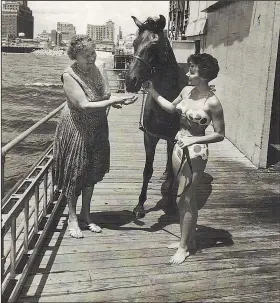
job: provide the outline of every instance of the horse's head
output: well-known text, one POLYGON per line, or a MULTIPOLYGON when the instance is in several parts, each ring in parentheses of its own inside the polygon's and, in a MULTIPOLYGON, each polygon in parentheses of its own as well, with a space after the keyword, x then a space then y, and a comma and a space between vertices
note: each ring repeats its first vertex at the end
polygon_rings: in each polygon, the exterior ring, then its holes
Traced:
POLYGON ((126 75, 126 88, 128 92, 136 92, 140 90, 142 83, 150 79, 153 71, 159 67, 165 64, 168 56, 167 45, 168 40, 164 37, 163 30, 166 24, 165 16, 160 15, 159 18, 149 18, 143 23, 139 21, 136 17, 132 16, 135 23, 139 29, 138 31, 138 35, 133 43, 134 51, 134 57, 129 67, 128 71, 126 75))

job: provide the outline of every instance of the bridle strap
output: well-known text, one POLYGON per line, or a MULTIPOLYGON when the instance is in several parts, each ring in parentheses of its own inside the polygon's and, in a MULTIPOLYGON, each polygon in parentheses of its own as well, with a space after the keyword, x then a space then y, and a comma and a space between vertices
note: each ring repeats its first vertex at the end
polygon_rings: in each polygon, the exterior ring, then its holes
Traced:
POLYGON ((152 69, 149 64, 144 61, 140 56, 134 55, 133 57, 137 59, 147 67, 150 69, 152 69))

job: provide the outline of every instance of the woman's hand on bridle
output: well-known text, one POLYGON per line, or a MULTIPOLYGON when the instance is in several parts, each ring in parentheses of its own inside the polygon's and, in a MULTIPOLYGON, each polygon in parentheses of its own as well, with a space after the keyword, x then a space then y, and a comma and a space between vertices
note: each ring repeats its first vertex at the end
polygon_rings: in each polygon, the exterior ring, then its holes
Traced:
POLYGON ((145 82, 142 84, 143 89, 147 91, 148 92, 152 92, 150 91, 154 90, 154 88, 153 83, 149 80, 145 82))
POLYGON ((186 136, 184 137, 180 139, 179 139, 177 143, 179 147, 183 149, 184 148, 194 144, 198 142, 197 141, 196 137, 190 136, 186 136))

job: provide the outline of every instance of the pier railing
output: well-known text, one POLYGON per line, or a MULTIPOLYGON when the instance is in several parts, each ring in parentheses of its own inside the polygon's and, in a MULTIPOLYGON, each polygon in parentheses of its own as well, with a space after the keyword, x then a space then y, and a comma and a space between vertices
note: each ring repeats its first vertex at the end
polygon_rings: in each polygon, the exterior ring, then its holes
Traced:
POLYGON ((49 147, 38 162, 28 174, 26 178, 15 188, 14 192, 3 198, 4 192, 4 178, 5 160, 6 154, 42 125, 56 115, 66 105, 63 103, 49 114, 4 146, 1 151, 1 164, 2 203, 1 210, 2 214, 1 239, 1 269, 2 291, 2 298, 4 301, 15 302, 20 287, 27 276, 31 264, 40 248, 41 244, 55 213, 55 211, 58 207, 61 199, 54 201, 54 189, 51 171, 52 167, 52 146, 49 147))
MULTIPOLYGON (((30 268, 39 250, 51 223, 62 200, 62 196, 55 192, 51 171, 53 163, 52 149, 52 145, 46 150, 40 159, 22 181, 13 188, 12 192, 4 197, 4 180, 5 160, 6 154, 41 126, 61 111, 65 104, 63 103, 49 114, 4 146, 1 151, 1 182, 2 204, 1 208, 2 212, 1 224, 1 267, 2 299, 6 302, 16 302, 19 291, 23 284, 28 274, 30 268)), ((122 93, 125 92, 124 78, 109 78, 111 90, 122 93), (117 87, 113 85, 113 81, 117 83, 117 87)), ((119 70, 113 69, 108 71, 121 73, 126 70, 119 70)))

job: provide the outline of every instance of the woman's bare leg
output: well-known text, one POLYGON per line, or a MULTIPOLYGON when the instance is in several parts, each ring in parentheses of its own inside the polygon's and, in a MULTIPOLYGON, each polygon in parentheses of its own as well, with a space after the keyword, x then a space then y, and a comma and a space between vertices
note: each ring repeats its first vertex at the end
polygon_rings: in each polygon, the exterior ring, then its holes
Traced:
POLYGON ((82 205, 80 215, 84 221, 88 224, 93 223, 91 222, 90 213, 90 206, 93 193, 94 187, 95 186, 89 186, 82 189, 82 205))
POLYGON ((77 216, 76 211, 76 207, 78 196, 75 196, 75 197, 68 199, 67 199, 69 211, 68 223, 68 227, 70 235, 71 236, 74 238, 82 238, 83 236, 81 229, 79 228, 77 216))
POLYGON ((101 232, 101 228, 97 225, 93 223, 91 218, 90 215, 90 206, 94 188, 94 184, 93 186, 89 186, 84 188, 82 191, 82 206, 81 210, 80 215, 82 219, 86 224, 89 229, 94 232, 101 232))
MULTIPOLYGON (((192 179, 192 183, 188 189, 177 201, 178 206, 180 214, 180 219, 181 239, 177 250, 173 257, 171 258, 170 262, 175 264, 179 264, 183 262, 189 254, 189 249, 195 238, 195 233, 198 215, 197 205, 195 199, 195 192, 197 184, 199 183, 202 177, 207 161, 203 160, 200 158, 192 159, 193 174, 192 179)), ((181 193, 185 187, 189 183, 190 175, 190 171, 187 162, 183 168, 183 170, 180 179, 178 192, 181 193)))

